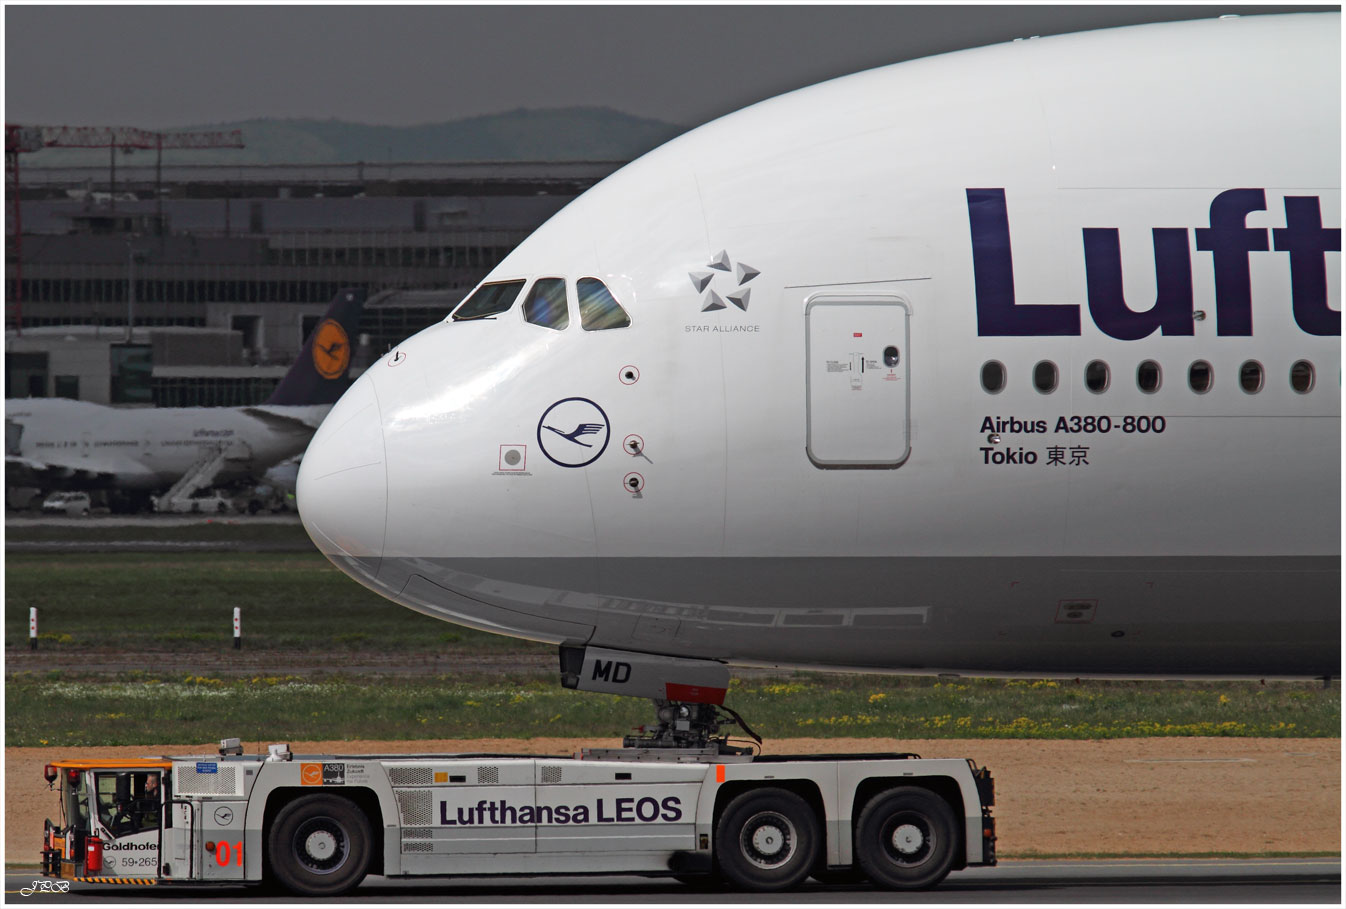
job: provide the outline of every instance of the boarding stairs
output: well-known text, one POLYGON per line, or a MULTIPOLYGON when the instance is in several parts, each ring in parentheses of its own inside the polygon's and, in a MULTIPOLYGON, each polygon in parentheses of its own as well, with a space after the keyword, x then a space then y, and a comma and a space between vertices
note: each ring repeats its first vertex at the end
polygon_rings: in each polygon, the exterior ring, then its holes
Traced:
POLYGON ((248 445, 240 440, 236 440, 206 449, 200 459, 191 466, 165 494, 153 498, 157 510, 163 512, 190 511, 190 500, 195 493, 212 485, 216 477, 231 463, 248 462, 251 458, 251 451, 248 445))

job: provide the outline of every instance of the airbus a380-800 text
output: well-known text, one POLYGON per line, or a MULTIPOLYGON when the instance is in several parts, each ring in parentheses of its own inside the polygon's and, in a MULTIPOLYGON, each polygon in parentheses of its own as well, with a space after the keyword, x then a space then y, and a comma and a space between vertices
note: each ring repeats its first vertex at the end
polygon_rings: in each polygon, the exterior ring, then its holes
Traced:
POLYGON ((993 675, 1335 676, 1340 664, 1340 75, 1338 14, 1302 14, 1161 24, 1018 42, 869 70, 767 101, 694 130, 630 164, 568 206, 512 252, 446 320, 406 340, 366 372, 337 404, 310 446, 297 482, 302 517, 316 544, 346 573, 395 602, 453 622, 561 645, 566 684, 696 703, 723 699, 724 663, 993 675))

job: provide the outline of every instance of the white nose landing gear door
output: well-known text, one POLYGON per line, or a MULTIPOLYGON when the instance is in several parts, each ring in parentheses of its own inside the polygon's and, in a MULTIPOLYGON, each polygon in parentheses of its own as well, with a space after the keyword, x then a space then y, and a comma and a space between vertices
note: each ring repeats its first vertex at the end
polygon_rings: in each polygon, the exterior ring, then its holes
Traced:
POLYGON ((890 469, 898 467, 909 457, 909 306, 896 296, 819 294, 805 302, 806 340, 807 453, 814 466, 826 469, 890 469))

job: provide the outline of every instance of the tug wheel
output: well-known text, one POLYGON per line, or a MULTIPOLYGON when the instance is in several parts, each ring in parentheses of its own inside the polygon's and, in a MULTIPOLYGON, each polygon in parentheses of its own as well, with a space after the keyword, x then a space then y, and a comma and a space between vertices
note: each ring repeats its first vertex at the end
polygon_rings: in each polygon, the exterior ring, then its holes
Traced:
POLYGON ((766 892, 787 890, 799 884, 816 865, 820 844, 817 821, 811 808, 803 798, 787 790, 776 788, 761 788, 743 793, 730 802, 717 825, 715 850, 720 869, 731 882, 747 890, 766 892))
POLYGON ((949 873, 955 857, 957 821, 947 801, 930 791, 915 787, 899 787, 879 794, 870 800, 861 813, 857 827, 855 848, 860 866, 876 886, 896 890, 926 889, 935 886, 949 873))
POLYGON ((362 811, 346 798, 324 795, 301 797, 285 806, 275 818, 267 837, 271 872, 279 883, 292 892, 303 896, 334 896, 353 890, 365 877, 370 862, 372 834, 368 819, 362 811))

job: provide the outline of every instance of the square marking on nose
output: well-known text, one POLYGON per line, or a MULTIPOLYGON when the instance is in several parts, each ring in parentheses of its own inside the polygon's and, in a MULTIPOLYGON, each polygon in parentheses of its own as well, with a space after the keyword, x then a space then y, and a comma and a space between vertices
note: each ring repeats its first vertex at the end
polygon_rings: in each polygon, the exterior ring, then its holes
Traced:
POLYGON ((499 463, 498 470, 502 472, 523 472, 526 468, 526 445, 518 444, 501 444, 499 448, 499 463))

